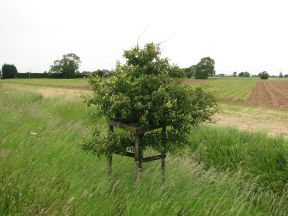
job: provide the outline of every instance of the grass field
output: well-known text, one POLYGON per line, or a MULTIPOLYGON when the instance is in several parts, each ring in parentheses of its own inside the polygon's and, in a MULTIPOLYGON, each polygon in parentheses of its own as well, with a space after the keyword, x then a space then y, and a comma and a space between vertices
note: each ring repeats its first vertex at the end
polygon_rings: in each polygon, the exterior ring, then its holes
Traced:
MULTIPOLYGON (((198 86, 202 86, 212 93, 218 100, 228 102, 242 102, 246 100, 250 92, 256 84, 257 79, 235 78, 226 78, 224 79, 214 78, 194 83, 192 79, 191 85, 194 87, 198 86)), ((80 89, 88 85, 88 79, 9 79, 7 80, 0 80, 0 83, 11 83, 24 85, 37 86, 55 87, 66 88, 78 88, 80 89)))
MULTIPOLYGON (((89 136, 92 126, 89 117, 92 113, 92 108, 88 108, 79 100, 62 97, 46 97, 38 92, 33 93, 34 87, 13 85, 0 83, 0 135, 0 209, 1 215, 288 215, 288 192, 286 187, 288 176, 287 161, 288 141, 280 137, 269 137, 263 133, 252 133, 226 128, 217 128, 210 126, 204 126, 196 128, 191 132, 191 139, 188 146, 168 156, 166 182, 161 181, 158 163, 145 164, 141 181, 135 184, 133 180, 134 168, 133 160, 118 156, 114 157, 113 174, 109 179, 106 174, 106 161, 82 150, 81 144, 83 137, 89 136), (28 91, 23 90, 28 87, 28 91)), ((103 120, 99 119, 97 127, 105 127, 103 120)), ((231 111, 236 111, 237 106, 227 105, 231 111)))
POLYGON ((244 102, 248 97, 251 91, 255 86, 258 79, 236 78, 226 78, 220 79, 216 78, 218 79, 209 79, 205 81, 199 82, 195 82, 194 84, 193 80, 191 84, 194 87, 201 86, 205 88, 215 96, 218 101, 231 102, 235 103, 236 102, 244 102))
POLYGON ((54 87, 67 88, 80 87, 87 86, 88 84, 88 80, 83 78, 75 79, 50 79, 43 78, 39 79, 8 79, 0 80, 0 83, 9 83, 26 85, 39 86, 54 87))

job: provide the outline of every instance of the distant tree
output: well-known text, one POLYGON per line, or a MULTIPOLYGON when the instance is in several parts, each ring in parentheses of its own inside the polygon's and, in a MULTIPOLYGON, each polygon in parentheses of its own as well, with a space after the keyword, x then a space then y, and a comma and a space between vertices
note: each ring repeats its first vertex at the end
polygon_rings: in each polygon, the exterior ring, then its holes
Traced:
POLYGON ((206 79, 209 77, 207 76, 211 76, 215 75, 215 71, 214 68, 215 62, 212 58, 208 57, 204 57, 206 58, 202 58, 198 64, 196 65, 195 72, 195 79, 206 79))
POLYGON ((268 72, 264 71, 259 74, 260 79, 268 79, 269 75, 268 72))
POLYGON ((11 64, 13 65, 8 64, 4 64, 2 67, 2 77, 3 79, 10 78, 14 78, 16 77, 18 72, 16 67, 14 66, 16 65, 11 64))
POLYGON ((283 78, 283 76, 282 72, 280 72, 279 77, 279 78, 283 78))
POLYGON ((237 72, 233 72, 233 77, 237 77, 237 72))
POLYGON ((193 65, 189 67, 184 69, 185 73, 187 78, 191 78, 195 76, 196 66, 197 65, 193 65))
POLYGON ((238 77, 250 77, 250 73, 248 72, 240 72, 238 75, 238 77))
POLYGON ((81 62, 80 57, 73 53, 70 53, 62 56, 64 57, 60 60, 55 60, 53 65, 50 66, 50 68, 49 72, 51 73, 55 73, 62 74, 60 75, 64 78, 74 78, 77 71, 79 68, 81 62))
POLYGON ((103 77, 107 77, 111 75, 112 73, 112 72, 106 69, 99 69, 91 73, 95 76, 96 74, 96 76, 103 77))
POLYGON ((285 74, 284 77, 287 78, 288 76, 288 74, 285 74))
POLYGON ((186 77, 185 69, 183 69, 175 65, 173 65, 168 71, 168 75, 173 78, 182 78, 186 77))

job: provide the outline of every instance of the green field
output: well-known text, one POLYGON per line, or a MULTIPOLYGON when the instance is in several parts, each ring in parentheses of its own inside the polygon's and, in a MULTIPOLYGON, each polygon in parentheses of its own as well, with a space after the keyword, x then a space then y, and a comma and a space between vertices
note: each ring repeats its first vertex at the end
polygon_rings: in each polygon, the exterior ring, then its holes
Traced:
POLYGON ((251 91, 255 86, 258 79, 238 78, 216 78, 212 79, 209 79, 205 81, 195 83, 191 83, 192 86, 196 87, 201 86, 205 88, 215 96, 217 100, 227 102, 243 102, 248 98, 251 91))
POLYGON ((8 79, 0 80, 0 83, 9 83, 25 85, 40 86, 52 87, 69 88, 87 86, 88 84, 88 83, 87 79, 83 78, 75 79, 50 79, 43 78, 39 79, 8 79))
MULTIPOLYGON (((263 133, 241 132, 235 129, 202 126, 192 130, 190 141, 185 149, 180 149, 173 153, 168 155, 166 181, 162 182, 159 169, 159 162, 145 164, 142 179, 137 183, 133 182, 134 168, 133 160, 118 156, 114 157, 113 173, 111 177, 106 176, 106 161, 82 150, 81 144, 84 137, 89 136, 94 126, 106 128, 104 121, 100 119, 97 125, 92 125, 89 119, 94 107, 89 108, 80 100, 66 100, 61 97, 44 97, 40 94, 27 91, 25 86, 15 88, 14 84, 0 84, 0 211, 1 215, 288 215, 288 192, 286 187, 288 176, 288 141, 280 137, 272 138, 263 133)), ((222 86, 226 81, 213 80, 215 86, 222 86)), ((74 84, 79 84, 82 80, 70 80, 74 84)), ((60 85, 62 81, 55 81, 62 87, 66 85, 60 85)), ((52 84, 48 86, 54 85, 54 80, 49 80, 52 84)), ((238 82, 247 82, 245 79, 238 82)))
MULTIPOLYGON (((195 83, 188 84, 194 87, 198 86, 202 86, 214 95, 219 101, 232 102, 242 102, 246 100, 250 92, 256 84, 258 79, 236 78, 214 78, 206 80, 195 83)), ((0 80, 0 83, 9 83, 25 85, 38 86, 54 87, 67 88, 80 88, 88 85, 88 79, 9 79, 7 80, 0 80)))

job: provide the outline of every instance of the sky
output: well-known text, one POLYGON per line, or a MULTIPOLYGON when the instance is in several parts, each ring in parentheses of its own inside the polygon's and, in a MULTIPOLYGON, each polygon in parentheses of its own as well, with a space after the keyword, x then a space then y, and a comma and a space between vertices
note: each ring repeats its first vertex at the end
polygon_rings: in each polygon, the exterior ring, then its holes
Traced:
POLYGON ((20 72, 41 72, 48 71, 54 60, 61 59, 62 55, 73 52, 81 58, 80 71, 93 71, 97 69, 114 69, 117 60, 122 60, 123 51, 129 49, 137 44, 142 45, 149 42, 161 43, 162 55, 169 58, 170 62, 182 67, 188 67, 199 62, 201 58, 209 56, 215 60, 215 66, 216 74, 231 74, 235 72, 247 71, 255 75, 264 70, 271 74, 278 75, 280 71, 288 75, 288 21, 288 0, 170 0, 141 0, 104 0, 100 1, 92 0, 0 0, 0 65, 5 63, 14 64, 20 72))

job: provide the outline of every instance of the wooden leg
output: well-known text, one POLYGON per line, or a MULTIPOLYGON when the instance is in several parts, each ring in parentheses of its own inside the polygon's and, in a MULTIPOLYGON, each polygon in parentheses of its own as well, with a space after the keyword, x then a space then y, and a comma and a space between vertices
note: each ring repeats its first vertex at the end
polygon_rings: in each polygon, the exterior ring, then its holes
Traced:
POLYGON ((139 135, 135 135, 135 143, 134 147, 135 155, 134 161, 135 159, 135 180, 137 181, 140 177, 140 176, 142 169, 142 158, 140 146, 140 137, 139 135))
POLYGON ((108 174, 111 175, 112 171, 112 154, 110 154, 107 156, 108 170, 108 174))
MULTIPOLYGON (((112 154, 108 154, 107 158, 108 168, 108 174, 111 175, 112 173, 112 154)), ((109 125, 109 132, 111 132, 112 134, 113 130, 113 126, 109 125)))
POLYGON ((166 132, 166 128, 165 125, 162 129, 162 143, 164 150, 163 148, 163 153, 161 154, 165 157, 162 157, 161 162, 161 168, 162 178, 164 182, 165 180, 165 163, 167 148, 167 141, 166 132))
POLYGON ((165 175, 165 157, 161 159, 161 172, 164 177, 165 175))

